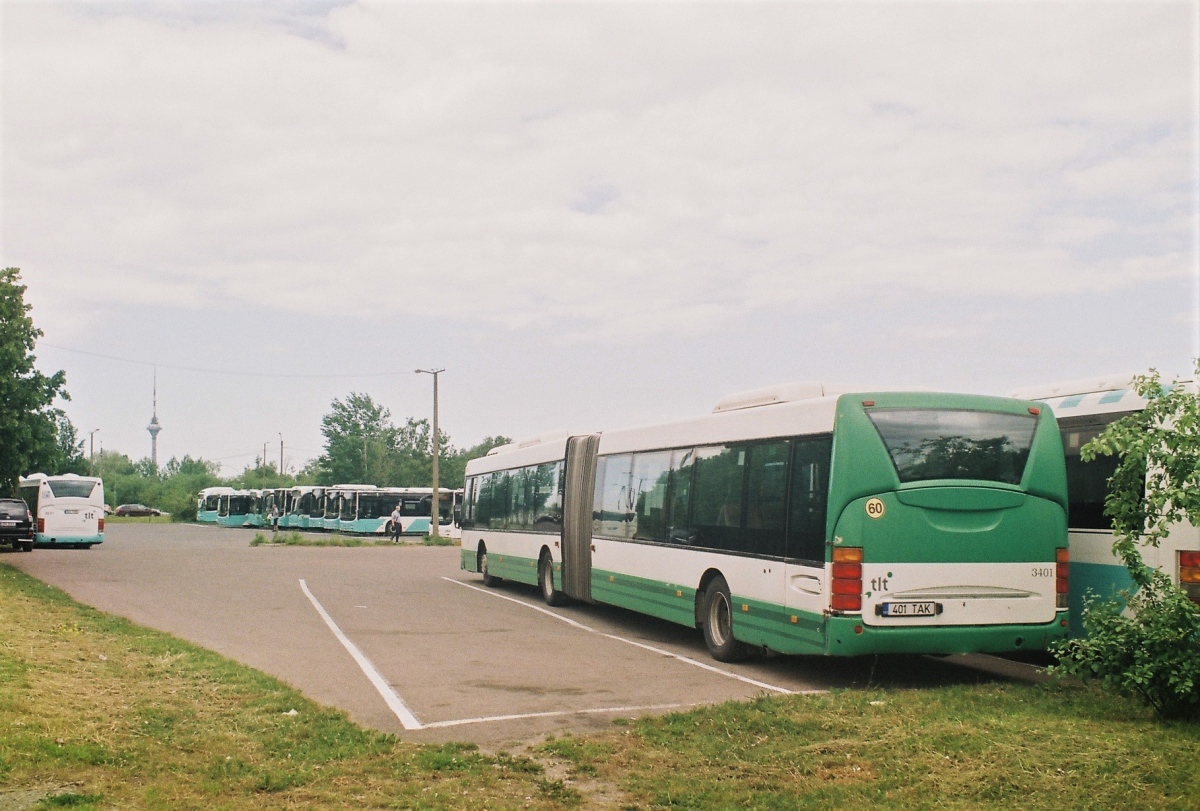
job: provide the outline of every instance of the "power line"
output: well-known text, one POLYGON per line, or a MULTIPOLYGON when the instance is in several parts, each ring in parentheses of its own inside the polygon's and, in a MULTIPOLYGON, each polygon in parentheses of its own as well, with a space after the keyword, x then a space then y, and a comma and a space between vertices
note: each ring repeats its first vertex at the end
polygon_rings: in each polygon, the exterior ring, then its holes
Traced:
POLYGON ((208 374, 243 377, 297 379, 342 379, 399 376, 402 372, 382 372, 335 374, 301 374, 277 373, 253 371, 254 372, 202 368, 160 363, 119 357, 61 346, 40 341, 38 346, 124 363, 208 374))

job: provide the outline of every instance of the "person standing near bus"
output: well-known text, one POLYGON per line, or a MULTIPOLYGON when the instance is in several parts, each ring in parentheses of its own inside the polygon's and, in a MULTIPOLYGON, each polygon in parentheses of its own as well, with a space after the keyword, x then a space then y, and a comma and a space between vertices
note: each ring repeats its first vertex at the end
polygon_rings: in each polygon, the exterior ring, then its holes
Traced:
POLYGON ((398 504, 394 508, 390 516, 391 522, 391 531, 393 543, 398 543, 401 532, 401 512, 398 504))
POLYGON ((280 515, 279 510, 277 505, 273 505, 270 513, 270 517, 273 533, 277 532, 280 515))

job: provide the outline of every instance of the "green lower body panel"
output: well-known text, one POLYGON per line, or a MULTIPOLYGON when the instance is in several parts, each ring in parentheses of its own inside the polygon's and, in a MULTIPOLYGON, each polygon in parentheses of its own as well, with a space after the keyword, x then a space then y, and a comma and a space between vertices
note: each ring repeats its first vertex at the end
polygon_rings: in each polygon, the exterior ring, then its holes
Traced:
POLYGON ((685 586, 650 580, 620 573, 597 570, 593 570, 591 580, 591 595, 593 600, 621 607, 692 627, 695 627, 695 589, 685 586))
POLYGON ((827 654, 842 656, 889 653, 947 654, 980 653, 999 653, 1036 650, 1045 650, 1054 642, 1068 637, 1067 612, 1061 611, 1053 622, 1044 624, 977 626, 905 627, 872 628, 864 625, 859 617, 831 617, 827 619, 827 654))
POLYGON ((747 644, 764 647, 783 654, 822 654, 826 652, 826 617, 774 604, 750 600, 732 594, 733 624, 735 637, 747 644))
POLYGON ((537 560, 513 555, 501 555, 494 553, 488 553, 488 564, 489 574, 502 579, 534 585, 538 584, 537 560))
POLYGON ((477 550, 462 548, 460 551, 460 569, 470 572, 478 572, 477 550))

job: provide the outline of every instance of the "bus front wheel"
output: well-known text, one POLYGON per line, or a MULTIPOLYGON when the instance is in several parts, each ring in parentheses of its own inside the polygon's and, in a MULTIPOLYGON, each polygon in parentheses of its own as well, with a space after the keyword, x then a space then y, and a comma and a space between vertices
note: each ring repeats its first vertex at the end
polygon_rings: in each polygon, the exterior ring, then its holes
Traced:
POLYGON ((544 601, 551 606, 562 606, 565 602, 565 595, 554 587, 553 572, 553 562, 550 554, 544 553, 539 561, 538 574, 539 584, 544 601))
POLYGON ((708 585, 704 592, 702 616, 704 620, 703 629, 705 642, 711 654, 717 661, 730 663, 744 660, 747 655, 746 646, 734 638, 732 627, 733 610, 729 588, 724 578, 718 575, 708 585))
POLYGON ((482 575, 484 585, 488 587, 497 587, 500 583, 502 579, 489 574, 488 567, 488 554, 485 547, 479 554, 479 570, 482 575))

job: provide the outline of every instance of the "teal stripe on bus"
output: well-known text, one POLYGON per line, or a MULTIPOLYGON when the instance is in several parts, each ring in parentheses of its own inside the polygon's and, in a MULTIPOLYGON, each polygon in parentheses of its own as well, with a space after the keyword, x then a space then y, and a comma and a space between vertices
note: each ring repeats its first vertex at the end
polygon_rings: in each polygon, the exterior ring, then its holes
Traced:
POLYGON ((1067 408, 1071 408, 1078 407, 1082 402, 1085 396, 1086 395, 1077 395, 1075 396, 1068 397, 1061 401, 1057 407, 1058 409, 1067 408))
POLYGON ((1124 397, 1128 390, 1123 389, 1105 393, 1099 400, 1099 405, 1106 405, 1119 402, 1124 397))

